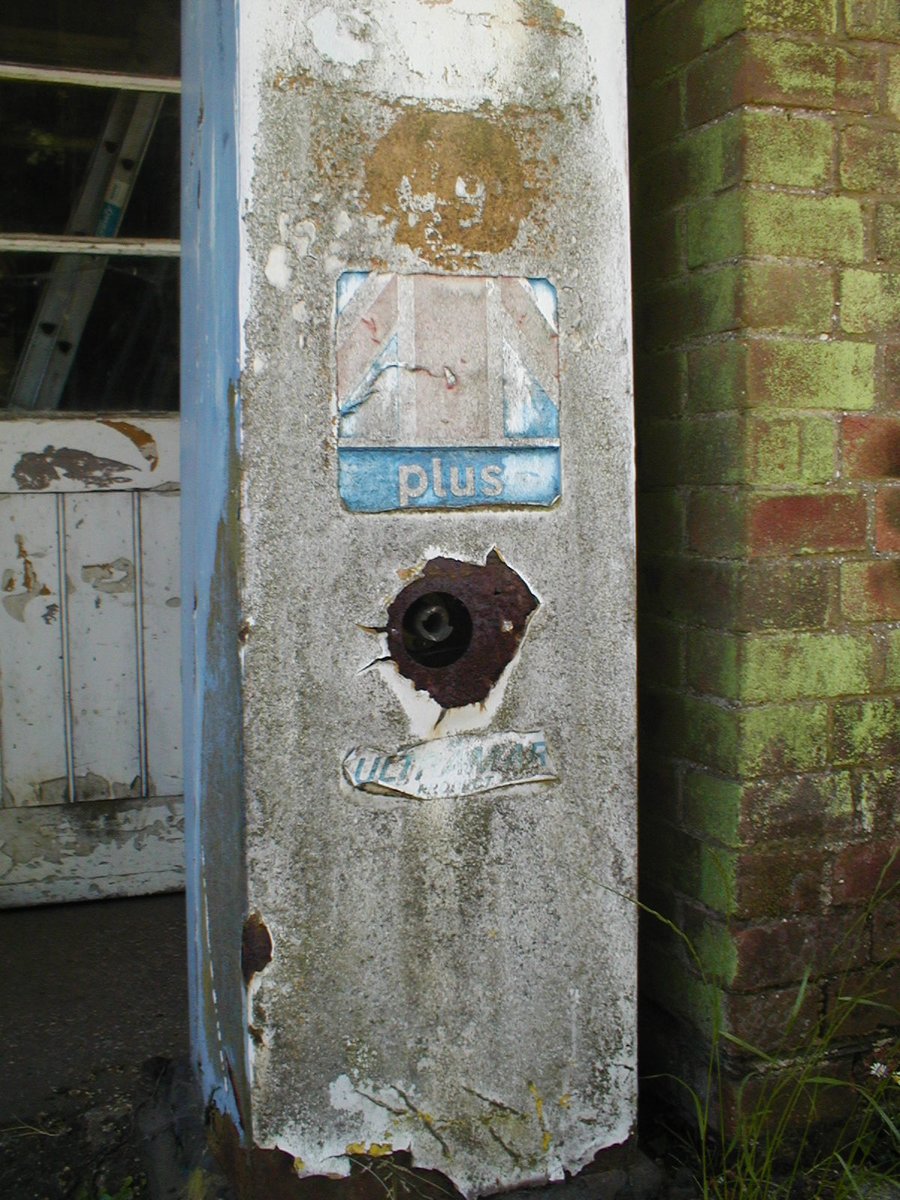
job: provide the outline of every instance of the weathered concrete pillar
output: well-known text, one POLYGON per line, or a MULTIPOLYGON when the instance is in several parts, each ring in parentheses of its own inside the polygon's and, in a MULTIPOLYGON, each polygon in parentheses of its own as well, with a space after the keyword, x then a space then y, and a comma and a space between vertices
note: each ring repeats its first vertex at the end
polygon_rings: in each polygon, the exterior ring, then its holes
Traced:
POLYGON ((294 1175, 346 1175, 359 1157, 408 1150, 416 1166, 440 1170, 469 1196, 563 1175, 629 1135, 635 1112, 633 538, 623 4, 608 0, 377 0, 203 5, 187 4, 185 63, 185 453, 189 834, 194 1044, 206 1098, 249 1144, 290 1155, 294 1175))

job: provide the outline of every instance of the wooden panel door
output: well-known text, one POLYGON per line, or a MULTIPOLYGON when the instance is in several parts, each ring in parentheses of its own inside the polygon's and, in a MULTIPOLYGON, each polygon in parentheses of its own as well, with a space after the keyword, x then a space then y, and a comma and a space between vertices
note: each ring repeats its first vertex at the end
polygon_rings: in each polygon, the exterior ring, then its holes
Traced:
POLYGON ((0 423, 0 907, 168 890, 182 886, 182 852, 178 418, 132 416, 103 419, 16 416, 0 423))

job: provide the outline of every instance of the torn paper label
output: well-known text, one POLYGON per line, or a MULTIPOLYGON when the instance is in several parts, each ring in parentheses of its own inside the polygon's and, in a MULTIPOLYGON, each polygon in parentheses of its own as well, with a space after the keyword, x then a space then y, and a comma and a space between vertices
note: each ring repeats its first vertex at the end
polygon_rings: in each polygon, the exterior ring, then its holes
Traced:
POLYGON ((552 781, 557 777, 543 731, 521 733, 513 731, 486 736, 460 735, 423 742, 393 753, 371 748, 355 748, 344 759, 343 770, 346 780, 355 788, 368 792, 429 800, 477 794, 526 783, 552 781))

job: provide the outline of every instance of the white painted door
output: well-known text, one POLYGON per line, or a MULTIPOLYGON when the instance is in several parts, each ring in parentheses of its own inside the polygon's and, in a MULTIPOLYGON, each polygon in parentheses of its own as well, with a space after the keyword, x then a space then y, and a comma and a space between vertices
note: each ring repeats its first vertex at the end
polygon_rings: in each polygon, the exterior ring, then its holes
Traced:
POLYGON ((0 420, 0 835, 0 907, 162 891, 182 886, 182 851, 178 416, 109 415, 105 418, 11 415, 0 420))

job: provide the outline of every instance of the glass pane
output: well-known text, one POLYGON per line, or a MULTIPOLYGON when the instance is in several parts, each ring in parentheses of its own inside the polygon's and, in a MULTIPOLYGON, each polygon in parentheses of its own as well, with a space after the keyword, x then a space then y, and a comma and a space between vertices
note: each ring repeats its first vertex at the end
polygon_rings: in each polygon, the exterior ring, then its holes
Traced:
MULTIPOLYGON (((109 257, 78 346, 54 348, 53 355, 72 355, 58 411, 103 411, 116 410, 175 411, 178 407, 178 259, 109 257)), ((0 403, 7 403, 16 365, 30 338, 48 337, 41 329, 34 332, 32 324, 44 287, 54 270, 55 258, 50 255, 5 254, 0 257, 0 403)), ((83 256, 62 256, 66 273, 96 276, 104 260, 83 256)))
MULTIPOLYGON (((61 234, 65 232, 96 233, 100 214, 99 202, 93 228, 70 229, 69 218, 75 201, 85 184, 95 150, 104 132, 115 94, 105 89, 0 81, 0 228, 5 232, 61 234)), ((168 96, 164 101, 142 164, 138 167, 120 236, 178 237, 179 113, 177 96, 168 96)))
POLYGON ((15 0, 4 0, 0 9, 0 58, 15 62, 142 74, 178 75, 179 71, 179 0, 15 0))

